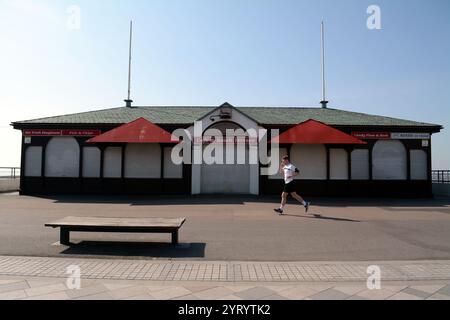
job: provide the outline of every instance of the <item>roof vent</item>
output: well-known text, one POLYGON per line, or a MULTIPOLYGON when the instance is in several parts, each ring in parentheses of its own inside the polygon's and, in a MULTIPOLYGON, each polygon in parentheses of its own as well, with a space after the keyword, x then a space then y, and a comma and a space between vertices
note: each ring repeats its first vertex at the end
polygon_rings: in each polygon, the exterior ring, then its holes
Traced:
POLYGON ((221 119, 231 119, 232 115, 232 106, 228 103, 224 103, 220 108, 220 115, 219 115, 221 119))
POLYGON ((127 109, 128 108, 132 108, 132 104, 133 100, 127 99, 125 100, 124 100, 126 104, 127 109))
POLYGON ((210 120, 214 122, 216 118, 219 118, 224 120, 231 119, 232 117, 232 112, 233 106, 230 104, 226 102, 216 109, 214 110, 218 110, 219 114, 213 115, 210 116, 210 120))
POLYGON ((325 109, 327 108, 327 103, 328 105, 329 101, 322 101, 319 103, 323 106, 321 107, 325 109))

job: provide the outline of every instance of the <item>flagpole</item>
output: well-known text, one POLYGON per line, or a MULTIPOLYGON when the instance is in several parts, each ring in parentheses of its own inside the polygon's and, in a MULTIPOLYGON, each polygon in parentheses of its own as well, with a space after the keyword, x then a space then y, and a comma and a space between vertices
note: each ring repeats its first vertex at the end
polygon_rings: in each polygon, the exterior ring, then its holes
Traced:
POLYGON ((133 25, 133 21, 130 21, 130 31, 129 50, 129 59, 128 78, 128 97, 125 101, 127 105, 127 107, 131 107, 131 103, 133 102, 131 99, 131 73, 132 53, 132 45, 133 25))
POLYGON ((322 100, 320 103, 322 104, 322 108, 327 108, 328 101, 326 101, 326 89, 325 70, 325 28, 324 23, 322 20, 321 27, 321 48, 322 68, 322 100))

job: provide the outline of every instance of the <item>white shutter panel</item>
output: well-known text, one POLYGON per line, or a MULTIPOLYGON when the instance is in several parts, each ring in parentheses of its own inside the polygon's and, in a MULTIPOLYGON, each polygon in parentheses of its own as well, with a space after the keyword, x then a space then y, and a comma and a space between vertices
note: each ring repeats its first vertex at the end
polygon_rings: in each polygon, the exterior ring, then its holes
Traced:
POLYGON ((351 152, 351 172, 352 180, 368 180, 370 175, 369 172, 369 150, 365 149, 357 149, 351 152))
POLYGON ((100 149, 96 147, 84 147, 83 150, 83 169, 82 171, 83 177, 90 178, 96 178, 100 177, 100 171, 101 153, 100 149))
POLYGON ((80 149, 77 141, 72 137, 53 137, 46 146, 45 171, 47 177, 79 177, 80 149))
POLYGON ((177 179, 182 178, 183 169, 183 165, 181 163, 180 165, 174 164, 171 158, 172 149, 171 147, 168 147, 164 148, 164 178, 168 178, 177 179))
POLYGON ((128 144, 126 148, 125 161, 125 178, 161 178, 161 149, 159 144, 128 144))
POLYGON ((299 169, 300 175, 296 178, 305 180, 307 179, 318 180, 326 180, 327 176, 327 170, 326 149, 324 145, 320 144, 294 144, 291 149, 291 162, 299 169))
POLYGON ((414 180, 427 180, 428 178, 428 165, 427 154, 425 151, 421 150, 411 150, 410 153, 410 159, 411 179, 414 180))
POLYGON ((406 150, 402 142, 395 140, 380 140, 374 145, 373 152, 373 180, 406 180, 407 176, 407 159, 406 150))
POLYGON ((25 156, 25 176, 30 177, 40 177, 42 172, 42 152, 43 148, 39 146, 31 146, 26 149, 25 156))
POLYGON ((107 178, 119 178, 121 177, 122 155, 122 151, 121 147, 109 147, 105 149, 104 154, 104 177, 107 178))
POLYGON ((330 179, 335 180, 344 180, 348 179, 348 155, 346 150, 342 149, 330 149, 330 179))

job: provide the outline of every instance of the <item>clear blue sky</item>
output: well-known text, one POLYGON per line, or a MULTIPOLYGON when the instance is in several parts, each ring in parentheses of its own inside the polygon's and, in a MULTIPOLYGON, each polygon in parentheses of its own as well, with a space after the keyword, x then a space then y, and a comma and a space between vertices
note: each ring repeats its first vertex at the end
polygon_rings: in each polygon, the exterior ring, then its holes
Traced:
MULTIPOLYGON (((0 38, 2 42, 0 62, 0 142, 2 146, 0 166, 19 165, 20 135, 7 125, 12 121, 120 106, 126 96, 128 23, 131 18, 135 23, 132 97, 137 105, 218 105, 225 101, 238 106, 318 106, 321 97, 320 66, 320 21, 325 20, 327 28, 327 75, 329 107, 442 124, 450 129, 450 0, 396 0, 298 1, 239 0, 234 1, 190 0, 138 0, 78 1, 0 0, 0 38), (375 3, 381 8, 382 30, 370 30, 366 27, 367 7, 375 3), (72 31, 65 25, 69 16, 66 10, 71 4, 81 8, 81 29, 72 31)), ((433 162, 435 169, 450 168, 449 129, 433 137, 433 162)))

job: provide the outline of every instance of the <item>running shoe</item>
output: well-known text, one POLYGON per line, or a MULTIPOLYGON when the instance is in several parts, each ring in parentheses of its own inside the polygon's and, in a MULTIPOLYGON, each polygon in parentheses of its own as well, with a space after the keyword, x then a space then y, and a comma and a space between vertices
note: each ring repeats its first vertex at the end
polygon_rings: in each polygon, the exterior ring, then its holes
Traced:
POLYGON ((305 209, 305 212, 308 213, 310 204, 310 202, 306 202, 305 207, 304 205, 305 209))
POLYGON ((280 208, 275 209, 273 210, 279 214, 279 215, 283 215, 283 210, 280 208))

